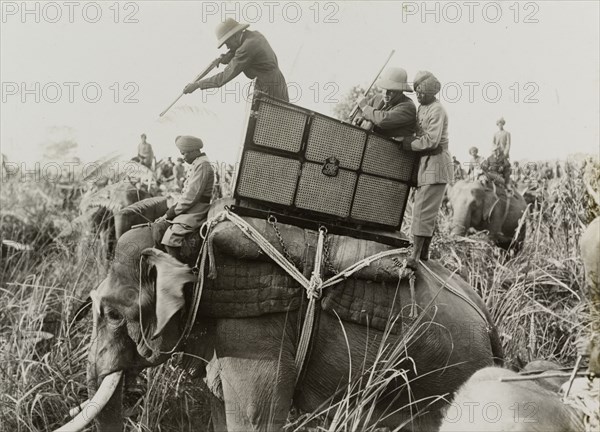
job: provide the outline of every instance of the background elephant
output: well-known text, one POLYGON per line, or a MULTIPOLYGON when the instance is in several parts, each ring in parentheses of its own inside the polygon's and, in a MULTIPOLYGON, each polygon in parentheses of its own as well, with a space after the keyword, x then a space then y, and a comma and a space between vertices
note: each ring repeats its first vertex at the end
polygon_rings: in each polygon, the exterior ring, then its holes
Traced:
MULTIPOLYGON (((216 430, 240 431, 255 430, 281 430, 292 404, 307 412, 327 407, 348 388, 348 379, 360 380, 376 360, 383 363, 382 346, 395 351, 394 361, 387 365, 388 373, 405 369, 409 384, 399 376, 391 380, 380 396, 371 420, 378 420, 387 407, 389 416, 381 422, 394 427, 406 423, 405 430, 437 430, 444 401, 431 398, 453 392, 474 372, 499 360, 502 355, 498 336, 483 302, 469 285, 434 262, 427 263, 443 281, 448 281, 470 301, 433 283, 431 277, 421 275, 416 279, 415 300, 422 308, 422 321, 406 318, 406 307, 402 311, 401 332, 384 337, 384 332, 349 322, 341 322, 332 314, 321 312, 313 337, 313 344, 301 377, 296 385, 297 372, 294 360, 297 347, 300 322, 297 311, 242 318, 199 316, 185 347, 177 346, 183 328, 182 321, 190 306, 192 282, 197 279, 189 268, 168 255, 154 249, 150 229, 145 227, 125 232, 118 241, 114 260, 107 277, 93 293, 94 329, 89 355, 88 381, 91 396, 104 377, 113 372, 121 370, 130 375, 166 360, 172 350, 184 350, 206 360, 207 383, 215 395, 212 411, 216 430), (140 261, 142 278, 139 282, 140 261)), ((97 419, 100 431, 122 429, 120 387, 97 419)), ((402 282, 397 303, 407 307, 411 301, 407 282, 402 282)), ((284 272, 269 262, 261 263, 248 261, 248 266, 272 266, 272 271, 284 272)), ((210 297, 204 296, 201 310, 211 310, 210 297)))
POLYGON ((80 204, 80 210, 82 215, 72 222, 76 223, 82 221, 88 226, 90 234, 100 237, 102 241, 107 247, 107 257, 112 256, 116 242, 119 236, 117 233, 117 227, 124 225, 123 217, 117 218, 114 216, 121 210, 137 202, 151 197, 152 195, 144 189, 140 189, 130 182, 126 180, 105 187, 94 192, 87 193, 83 198, 80 204))
POLYGON ((503 431, 524 432, 582 432, 586 431, 583 413, 563 403, 559 394, 541 386, 534 380, 504 382, 499 379, 520 377, 517 373, 504 368, 490 367, 478 371, 460 388, 446 412, 439 432, 499 432, 503 431))
MULTIPOLYGON (((490 239, 503 248, 507 249, 511 243, 527 205, 522 196, 516 191, 507 199, 504 189, 488 187, 480 182, 462 180, 455 183, 448 192, 449 202, 453 211, 452 220, 452 233, 456 235, 465 235, 470 227, 479 230, 488 230, 490 239)), ((525 232, 524 227, 520 230, 517 244, 524 240, 525 232)))

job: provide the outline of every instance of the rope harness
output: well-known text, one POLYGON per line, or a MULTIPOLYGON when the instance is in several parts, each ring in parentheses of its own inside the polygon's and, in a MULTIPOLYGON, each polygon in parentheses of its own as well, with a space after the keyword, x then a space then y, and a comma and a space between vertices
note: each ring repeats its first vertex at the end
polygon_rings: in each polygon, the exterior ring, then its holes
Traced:
MULTIPOLYGON (((399 248, 374 254, 355 263, 326 280, 322 280, 322 267, 325 256, 327 231, 326 227, 319 227, 318 238, 313 270, 310 279, 306 278, 291 261, 291 256, 287 253, 288 257, 283 255, 257 230, 242 218, 227 208, 204 223, 200 229, 200 235, 204 241, 195 265, 192 271, 199 276, 195 283, 192 304, 188 314, 183 332, 173 349, 160 354, 172 354, 189 335, 196 319, 198 312, 205 279, 205 269, 208 262, 209 267, 208 278, 216 278, 216 270, 213 241, 215 225, 227 220, 233 223, 243 234, 251 240, 268 256, 291 277, 300 284, 305 291, 308 303, 295 357, 296 381, 300 376, 309 346, 315 320, 315 311, 317 303, 321 298, 324 289, 336 285, 374 262, 386 257, 408 253, 410 248, 399 248)), ((445 288, 462 299, 476 310, 488 325, 488 330, 490 325, 487 318, 477 305, 462 293, 438 276, 422 261, 423 268, 435 278, 445 288)), ((411 302, 409 318, 416 318, 417 312, 415 297, 415 274, 402 265, 399 274, 400 278, 409 278, 411 302)), ((144 342, 150 348, 147 342, 143 330, 142 335, 144 342)), ((142 269, 142 261, 140 261, 140 276, 142 269)), ((140 295, 142 286, 140 277, 140 295)), ((141 323, 141 308, 140 304, 140 325, 141 323)), ((276 222, 269 219, 269 223, 276 222)), ((288 249, 282 248, 285 253, 288 249)))

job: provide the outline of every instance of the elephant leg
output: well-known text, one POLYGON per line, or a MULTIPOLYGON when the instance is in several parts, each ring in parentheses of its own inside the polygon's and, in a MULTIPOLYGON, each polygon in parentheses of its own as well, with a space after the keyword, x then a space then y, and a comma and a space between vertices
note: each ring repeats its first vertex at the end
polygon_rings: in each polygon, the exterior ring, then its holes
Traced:
MULTIPOLYGON (((216 354, 219 360, 219 372, 225 405, 225 413, 228 432, 255 431, 280 431, 285 424, 292 400, 295 385, 296 373, 294 362, 293 332, 286 330, 286 318, 284 314, 277 314, 272 316, 246 319, 229 319, 219 320, 216 327, 216 354)), ((292 318, 288 318, 287 323, 291 322, 292 318)))
POLYGON ((210 394, 209 399, 210 399, 211 415, 211 421, 213 428, 213 432, 228 432, 226 420, 226 416, 225 403, 221 400, 212 394, 210 394))

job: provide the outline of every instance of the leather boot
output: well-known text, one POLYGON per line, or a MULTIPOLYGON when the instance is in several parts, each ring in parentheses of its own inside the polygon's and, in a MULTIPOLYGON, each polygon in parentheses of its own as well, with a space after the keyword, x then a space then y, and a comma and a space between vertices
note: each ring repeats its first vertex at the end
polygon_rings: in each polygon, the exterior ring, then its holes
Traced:
POLYGON ((426 237, 422 236, 416 236, 416 234, 413 238, 413 249, 411 257, 407 261, 407 267, 415 271, 417 270, 418 262, 419 261, 426 237))
POLYGON ((183 262, 181 255, 181 247, 164 246, 166 247, 167 253, 181 262, 183 262))
POLYGON ((424 244, 423 242, 423 247, 420 254, 420 260, 423 261, 428 261, 429 257, 429 249, 432 239, 432 237, 425 237, 424 244))

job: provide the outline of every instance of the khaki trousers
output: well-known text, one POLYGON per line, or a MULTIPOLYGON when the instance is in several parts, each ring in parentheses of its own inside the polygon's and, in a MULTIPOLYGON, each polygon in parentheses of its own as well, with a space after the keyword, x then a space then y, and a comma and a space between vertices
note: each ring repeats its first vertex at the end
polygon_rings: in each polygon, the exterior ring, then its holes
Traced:
POLYGON ((415 200, 413 205, 411 234, 418 236, 431 237, 434 231, 435 223, 444 195, 446 184, 432 184, 428 185, 417 186, 415 196, 415 200))

